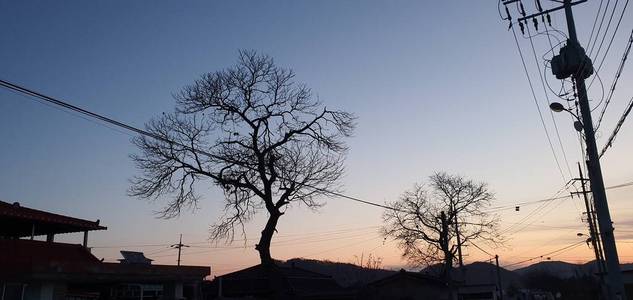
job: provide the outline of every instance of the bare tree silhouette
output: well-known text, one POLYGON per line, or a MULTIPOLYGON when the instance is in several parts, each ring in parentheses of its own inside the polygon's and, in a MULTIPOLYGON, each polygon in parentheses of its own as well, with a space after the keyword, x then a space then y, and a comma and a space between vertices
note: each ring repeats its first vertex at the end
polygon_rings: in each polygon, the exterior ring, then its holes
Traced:
POLYGON ((316 209, 323 205, 317 198, 339 189, 339 180, 343 173, 343 162, 347 149, 344 138, 351 136, 354 128, 354 116, 344 111, 329 110, 313 97, 310 89, 303 84, 294 82, 293 70, 277 67, 271 57, 251 51, 240 51, 237 65, 223 70, 206 74, 176 94, 176 112, 155 118, 146 124, 146 130, 163 139, 155 139, 143 136, 132 139, 141 152, 131 156, 141 174, 131 180, 130 195, 152 200, 168 195, 171 199, 161 212, 161 216, 167 218, 178 216, 183 209, 195 209, 200 197, 196 192, 196 186, 206 180, 221 188, 225 196, 224 216, 210 228, 212 240, 234 241, 236 229, 241 229, 241 235, 245 237, 244 224, 264 208, 269 216, 256 248, 263 264, 272 264, 270 244, 280 218, 291 204, 303 204, 312 209, 316 209))
POLYGON ((439 172, 429 177, 429 190, 423 184, 416 184, 412 190, 405 191, 399 200, 388 204, 391 209, 386 210, 383 215, 385 224, 382 230, 384 235, 391 237, 399 242, 399 246, 403 251, 403 256, 413 266, 431 266, 435 264, 443 264, 442 273, 446 279, 450 279, 450 271, 456 259, 458 249, 456 232, 458 232, 462 244, 478 240, 484 240, 496 243, 502 242, 497 234, 499 219, 495 216, 487 213, 482 209, 489 205, 494 196, 488 189, 486 183, 477 183, 459 176, 439 172))

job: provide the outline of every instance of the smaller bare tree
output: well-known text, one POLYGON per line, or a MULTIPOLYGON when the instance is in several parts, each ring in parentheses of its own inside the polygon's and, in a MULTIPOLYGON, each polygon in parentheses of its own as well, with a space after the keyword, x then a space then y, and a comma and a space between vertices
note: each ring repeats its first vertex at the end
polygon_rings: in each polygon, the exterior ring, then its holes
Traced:
POLYGON ((499 220, 495 215, 488 214, 484 210, 495 197, 488 189, 486 183, 478 183, 459 176, 439 172, 429 177, 429 190, 423 184, 416 184, 412 190, 405 191, 399 200, 388 204, 390 208, 384 212, 383 217, 385 224, 383 228, 383 234, 398 241, 404 257, 412 266, 431 266, 437 264, 443 264, 442 273, 445 279, 449 280, 452 267, 457 260, 458 244, 465 244, 475 241, 487 241, 500 244, 501 240, 497 235, 499 220))
POLYGON ((353 264, 357 265, 365 269, 377 270, 382 268, 382 266, 383 258, 377 256, 370 253, 366 258, 364 254, 362 252, 360 256, 356 255, 354 255, 354 260, 353 264))

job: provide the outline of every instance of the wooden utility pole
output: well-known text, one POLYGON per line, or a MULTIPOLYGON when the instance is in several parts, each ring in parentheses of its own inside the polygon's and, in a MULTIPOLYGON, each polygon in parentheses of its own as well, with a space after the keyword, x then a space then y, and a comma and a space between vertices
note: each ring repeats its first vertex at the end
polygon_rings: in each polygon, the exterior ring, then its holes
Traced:
POLYGON ((598 231, 595 226, 593 209, 591 208, 592 206, 587 195, 588 193, 585 186, 587 179, 585 179, 583 175, 582 170, 580 163, 578 163, 579 178, 578 179, 581 183, 582 192, 581 193, 583 196, 586 209, 587 221, 589 226, 590 238, 594 251, 596 262, 596 264, 600 282, 600 289, 603 297, 607 297, 608 295, 605 284, 606 267, 604 263, 604 259, 600 242, 598 231))
MULTIPOLYGON (((578 99, 578 105, 580 109, 580 116, 573 115, 578 119, 576 129, 584 131, 586 147, 588 175, 593 196, 598 225, 603 248, 607 271, 606 282, 609 299, 614 300, 627 300, 625 293, 613 231, 614 231, 607 200, 595 137, 595 133, 592 120, 591 111, 586 89, 585 81, 593 72, 592 62, 578 41, 572 8, 572 6, 588 1, 586 0, 578 0, 574 2, 570 0, 562 0, 563 5, 552 9, 544 10, 540 7, 538 13, 527 15, 522 11, 523 17, 516 19, 522 29, 530 21, 537 25, 539 16, 548 15, 552 12, 563 9, 565 13, 569 39, 566 46, 561 48, 560 55, 553 57, 551 61, 552 71, 558 79, 571 78, 575 82, 578 99)), ((553 103, 549 105, 552 110, 559 111, 565 110, 574 114, 559 103, 553 103)), ((507 0, 502 3, 507 5, 520 0, 507 0)), ((508 10, 505 11, 509 14, 507 19, 511 21, 508 10)))
POLYGON ((572 4, 571 0, 564 0, 564 8, 566 17, 569 36, 568 44, 577 50, 577 54, 582 53, 584 57, 579 69, 572 77, 576 82, 576 86, 581 114, 581 119, 583 126, 588 159, 587 164, 589 175, 591 191, 593 195, 603 246, 607 267, 607 284, 610 299, 627 299, 624 289, 617 250, 613 231, 614 231, 608 205, 599 158, 599 154, 597 149, 594 130, 591 113, 591 108, 589 104, 585 83, 586 74, 585 69, 593 68, 590 60, 585 59, 584 51, 577 38, 576 30, 572 10, 572 4))
POLYGON ((587 218, 591 240, 591 242, 593 247, 599 274, 602 282, 605 271, 605 268, 603 259, 600 246, 598 246, 600 241, 597 229, 594 224, 593 211, 591 208, 591 204, 587 196, 588 192, 585 187, 585 183, 588 179, 584 178, 580 164, 578 164, 579 174, 580 176, 579 180, 581 181, 582 193, 586 209, 587 218))
POLYGON ((499 291, 500 300, 503 300, 503 289, 501 277, 501 273, 499 263, 499 256, 497 255, 495 255, 496 264, 497 282, 498 287, 499 291))
POLYGON ((189 247, 189 245, 186 245, 182 243, 182 234, 180 234, 180 237, 179 242, 180 243, 171 245, 172 248, 176 248, 178 249, 178 253, 177 264, 179 267, 181 263, 181 251, 183 247, 189 247))

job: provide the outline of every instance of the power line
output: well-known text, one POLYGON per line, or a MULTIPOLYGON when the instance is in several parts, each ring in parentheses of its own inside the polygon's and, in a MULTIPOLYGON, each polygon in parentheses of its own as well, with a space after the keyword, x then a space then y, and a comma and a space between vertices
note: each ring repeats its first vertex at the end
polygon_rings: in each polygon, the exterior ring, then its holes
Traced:
POLYGON ((596 126, 596 131, 600 127, 607 108, 610 103, 612 98, 615 91, 616 86, 621 75, 633 42, 633 30, 632 30, 624 52, 618 68, 614 77, 614 79, 610 88, 609 94, 606 99, 606 101, 602 109, 596 126))
MULTIPOLYGON (((627 7, 629 2, 629 0, 627 0, 624 5, 622 12, 620 16, 617 24, 606 50, 600 63, 597 69, 596 68, 596 73, 597 75, 602 66, 611 47, 618 30, 627 7)), ((590 82, 589 86, 590 88, 595 78, 590 82)), ((594 60, 598 58, 598 53, 596 53, 596 58, 595 56, 594 60)), ((605 38, 607 33, 608 32, 605 32, 605 38)), ((604 38, 603 36, 603 40, 604 42, 604 38)), ((602 47, 602 42, 601 45, 602 47)))
MULTIPOLYGON (((589 48, 589 46, 591 43, 597 22, 598 19, 600 15, 601 9, 602 11, 603 0, 600 0, 599 8, 596 14, 594 21, 589 39, 585 48, 589 48)), ((596 34, 596 40, 598 35, 599 34, 596 34)), ((605 13, 606 11, 606 6, 605 8, 605 13)))
POLYGON ((604 146, 599 155, 599 158, 602 157, 609 147, 612 147, 612 145, 617 135, 628 115, 631 111, 633 107, 633 97, 632 97, 629 102, 626 109, 618 122, 616 126, 605 145, 604 146))
POLYGON ((573 249, 585 243, 585 241, 581 241, 564 247, 544 254, 524 260, 514 263, 502 266, 504 268, 506 268, 532 261, 537 259, 541 259, 550 255, 558 253, 559 254, 573 249))
POLYGON ((474 242, 470 241, 469 243, 482 252, 492 257, 494 257, 494 255, 493 255, 476 244, 474 242))
MULTIPOLYGON (((540 66, 536 52, 532 37, 530 35, 529 39, 534 58, 537 68, 539 76, 542 86, 545 98, 549 106, 552 103, 550 102, 546 86, 545 81, 541 72, 540 66)), ((573 176, 571 170, 563 144, 560 135, 556 120, 553 115, 553 111, 549 110, 554 127, 556 134, 561 150, 570 178, 574 177, 573 176)), ((528 25, 527 30, 529 36, 530 30, 528 25)), ((551 40, 549 40, 549 34, 548 39, 551 47, 552 45, 551 40)), ((539 109, 539 114, 540 112, 540 106, 539 109)))
MULTIPOLYGON (((213 158, 217 158, 217 156, 202 150, 194 149, 189 146, 178 143, 138 128, 96 113, 84 109, 55 98, 43 94, 7 81, 0 79, 0 86, 29 96, 34 97, 76 112, 95 118, 99 120, 139 134, 147 136, 167 143, 174 144, 213 158)), ((306 185, 308 187, 326 194, 350 200, 364 204, 385 209, 396 210, 386 205, 370 201, 317 187, 306 185)), ((558 199, 567 198, 571 196, 563 196, 559 197, 555 196, 550 198, 513 204, 512 206, 533 204, 545 202, 546 203, 558 199)), ((523 64, 525 70, 527 70, 514 28, 513 30, 514 35, 523 64)), ((510 206, 490 207, 489 212, 511 208, 510 206)), ((629 182, 619 185, 605 188, 607 189, 623 187, 633 185, 633 182, 629 182)), ((149 245, 128 245, 131 246, 154 246, 154 244, 149 245)), ((530 85, 534 98, 535 96, 530 80, 530 85)), ((156 246, 163 246, 167 244, 156 244, 156 246)), ((562 175, 562 170, 559 165, 559 170, 562 175)), ((550 142, 551 149, 554 149, 550 142)), ((542 114, 540 119, 543 121, 542 114)), ((529 81, 529 76, 526 72, 529 81)))
MULTIPOLYGON (((606 58, 607 55, 621 23, 622 19, 628 5, 629 1, 630 0, 626 0, 617 24, 615 28, 612 36, 603 56, 603 58, 597 69, 597 73, 601 68, 603 63, 606 58)), ((599 47, 596 53, 596 58, 595 56, 594 60, 598 58, 599 53, 603 45, 605 39, 608 33, 608 28, 609 28, 617 7, 618 3, 618 1, 616 1, 608 23, 606 30, 605 28, 605 33, 602 39, 599 47)))
POLYGON ((555 160, 557 167, 564 182, 566 181, 565 178, 564 173, 562 170, 548 131, 536 96, 526 63, 518 40, 514 26, 511 26, 511 28, 513 35, 517 48, 529 85, 534 102, 537 108, 541 123, 542 126, 545 132, 546 137, 555 160))
MULTIPOLYGON (((595 47, 595 46, 597 43, 598 37, 601 31, 607 12, 607 10, 611 1, 609 0, 608 0, 606 4, 605 8, 600 24, 596 33, 595 39, 593 45, 592 45, 590 50, 588 56, 591 56, 595 47)), ((616 6, 617 8, 617 2, 613 10, 612 17, 615 10, 616 6)), ((606 29, 605 31, 605 37, 606 35, 606 29)))

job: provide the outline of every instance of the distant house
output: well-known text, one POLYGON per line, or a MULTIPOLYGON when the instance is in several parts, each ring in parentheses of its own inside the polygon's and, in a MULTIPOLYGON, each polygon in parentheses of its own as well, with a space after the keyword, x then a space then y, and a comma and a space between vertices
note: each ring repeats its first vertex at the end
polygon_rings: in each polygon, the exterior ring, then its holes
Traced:
POLYGON ((122 263, 104 263, 91 254, 87 244, 89 231, 106 229, 100 223, 23 207, 18 203, 12 204, 0 201, 0 300, 25 300, 36 299, 47 300, 68 299, 72 300, 97 299, 201 299, 200 287, 203 280, 210 272, 210 267, 194 266, 152 265, 150 260, 135 252, 125 252, 122 263), (56 234, 83 232, 83 244, 60 243, 53 241, 56 234), (47 236, 45 241, 36 240, 35 236, 47 236))
POLYGON ((626 269, 621 271, 625 290, 628 299, 632 299, 633 297, 633 269, 626 269))
POLYGON ((293 266, 276 265, 268 267, 257 265, 217 277, 204 288, 205 299, 287 299, 306 300, 310 299, 329 300, 350 300, 355 299, 355 293, 343 288, 330 276, 321 274, 293 266))
POLYGON ((458 288, 458 300, 495 300, 499 299, 498 295, 499 291, 496 284, 476 284, 474 285, 460 285, 458 288))
POLYGON ((451 290, 446 282, 435 277, 415 272, 408 272, 403 269, 393 275, 381 279, 368 284, 363 290, 359 292, 359 299, 376 300, 444 300, 455 299, 455 296, 452 296, 451 290))

